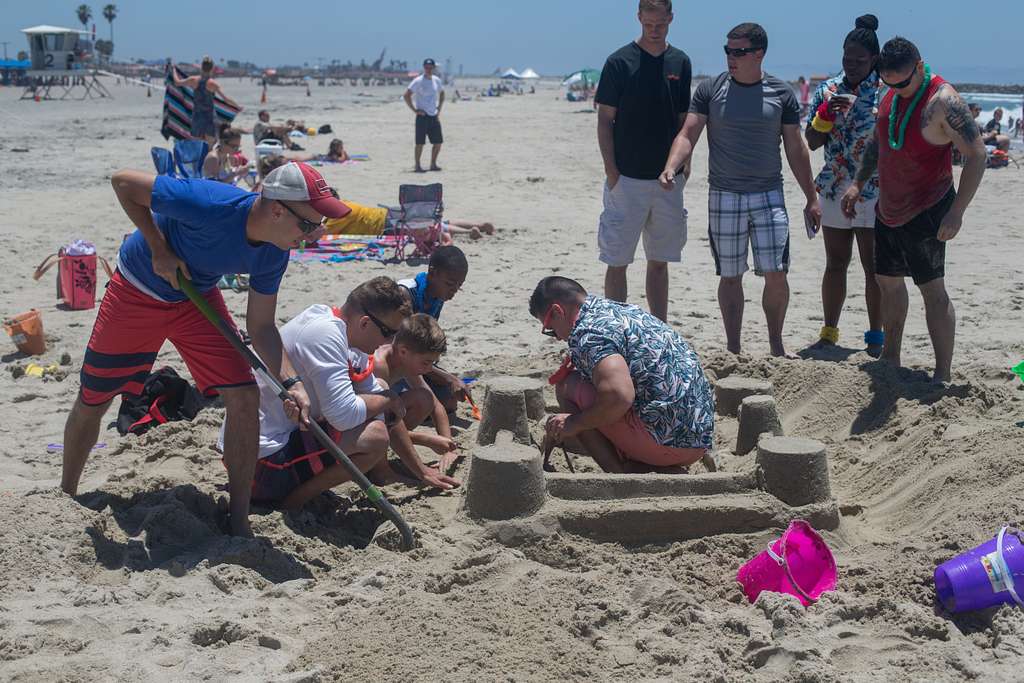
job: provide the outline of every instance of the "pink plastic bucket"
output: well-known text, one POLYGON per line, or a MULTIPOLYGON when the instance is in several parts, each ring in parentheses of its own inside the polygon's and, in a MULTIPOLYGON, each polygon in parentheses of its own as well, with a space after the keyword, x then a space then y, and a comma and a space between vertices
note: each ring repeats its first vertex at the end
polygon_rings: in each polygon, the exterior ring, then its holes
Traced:
POLYGON ((833 555, 825 542, 815 530, 804 520, 794 520, 780 538, 739 569, 736 579, 752 604, 763 590, 793 595, 805 606, 812 604, 822 593, 835 589, 837 578, 837 568, 833 555))

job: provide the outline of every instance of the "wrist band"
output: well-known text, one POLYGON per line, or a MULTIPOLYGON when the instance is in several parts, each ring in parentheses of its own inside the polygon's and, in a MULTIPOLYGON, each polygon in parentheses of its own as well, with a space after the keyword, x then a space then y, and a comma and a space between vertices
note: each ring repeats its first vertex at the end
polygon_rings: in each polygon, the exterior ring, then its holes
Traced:
POLYGON ((819 114, 816 113, 811 125, 814 130, 821 133, 830 133, 834 127, 834 122, 821 118, 819 114))
POLYGON ((839 340, 839 330, 837 327, 823 326, 820 333, 820 339, 830 342, 833 344, 837 344, 839 340))
POLYGON ((884 331, 878 330, 870 330, 864 332, 864 343, 868 345, 884 345, 884 331))
POLYGON ((828 101, 823 101, 816 110, 816 115, 825 121, 835 122, 836 114, 830 110, 828 101))
POLYGON ((291 388, 296 384, 302 382, 301 377, 295 376, 286 379, 282 382, 282 386, 287 390, 291 388))

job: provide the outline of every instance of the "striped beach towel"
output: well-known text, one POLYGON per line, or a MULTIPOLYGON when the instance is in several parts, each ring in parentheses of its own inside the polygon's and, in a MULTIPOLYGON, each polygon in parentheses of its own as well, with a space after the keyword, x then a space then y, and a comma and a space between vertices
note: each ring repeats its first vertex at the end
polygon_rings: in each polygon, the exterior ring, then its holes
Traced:
MULTIPOLYGON (((177 139, 190 139, 190 135, 193 104, 193 88, 176 86, 170 72, 165 79, 166 88, 163 106, 163 113, 161 133, 166 139, 173 137, 177 139)), ((214 96, 215 114, 215 128, 224 123, 231 123, 241 109, 230 106, 218 93, 214 96)), ((188 76, 175 66, 179 80, 188 76)))

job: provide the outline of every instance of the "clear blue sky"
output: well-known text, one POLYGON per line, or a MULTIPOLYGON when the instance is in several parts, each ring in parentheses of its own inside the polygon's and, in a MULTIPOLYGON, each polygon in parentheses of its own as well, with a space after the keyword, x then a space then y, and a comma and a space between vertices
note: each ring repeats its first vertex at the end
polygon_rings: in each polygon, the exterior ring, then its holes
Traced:
MULTIPOLYGON (((608 53, 638 35, 634 0, 432 0, 325 0, 300 2, 215 0, 123 0, 114 24, 115 58, 172 58, 193 62, 206 52, 216 59, 236 58, 264 65, 316 63, 317 58, 372 61, 385 46, 389 57, 419 64, 424 56, 432 56, 441 64, 450 57, 456 71, 461 63, 467 73, 489 73, 499 66, 532 67, 543 75, 562 75, 582 66, 600 67, 608 53)), ((899 33, 915 41, 935 70, 955 80, 1024 83, 1024 53, 1020 49, 1024 12, 1021 2, 969 3, 946 0, 900 0, 870 4, 804 0, 732 0, 723 3, 705 1, 676 3, 670 42, 688 52, 698 73, 723 70, 722 37, 734 24, 750 20, 764 24, 771 41, 765 69, 784 77, 838 69, 841 42, 857 15, 869 11, 879 16, 881 41, 899 33)), ((18 29, 41 23, 78 27, 75 11, 80 2, 47 0, 3 0, 0 41, 7 41, 10 56, 28 45, 18 29)), ((101 3, 91 2, 99 37, 109 37, 101 3)))

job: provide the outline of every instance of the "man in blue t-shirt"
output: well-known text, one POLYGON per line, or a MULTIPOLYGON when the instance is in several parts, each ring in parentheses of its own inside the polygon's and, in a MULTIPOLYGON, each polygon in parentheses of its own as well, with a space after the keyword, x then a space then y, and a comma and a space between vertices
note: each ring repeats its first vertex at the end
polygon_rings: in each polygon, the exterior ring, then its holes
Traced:
POLYGON ((283 350, 275 321, 277 292, 288 262, 288 250, 322 235, 324 218, 342 218, 350 209, 334 197, 321 175, 309 165, 292 162, 269 173, 259 195, 215 181, 181 179, 132 170, 117 171, 111 179, 116 196, 137 230, 123 242, 117 260, 117 269, 102 300, 83 361, 80 392, 65 425, 62 489, 74 496, 89 453, 97 439, 101 420, 115 395, 139 393, 163 343, 169 339, 182 356, 196 384, 205 395, 221 394, 225 408, 224 461, 228 471, 232 533, 249 536, 248 511, 259 437, 259 392, 247 362, 176 286, 178 269, 189 278, 223 320, 233 324, 216 283, 223 274, 248 273, 250 277, 246 324, 255 350, 271 371, 280 377, 291 397, 285 409, 291 419, 308 423, 309 399, 283 350))

